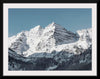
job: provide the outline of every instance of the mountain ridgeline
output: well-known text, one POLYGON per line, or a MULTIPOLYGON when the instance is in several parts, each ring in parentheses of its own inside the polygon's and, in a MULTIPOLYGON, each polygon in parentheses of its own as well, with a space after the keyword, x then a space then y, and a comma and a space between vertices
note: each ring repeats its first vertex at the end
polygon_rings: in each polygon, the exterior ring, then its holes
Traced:
POLYGON ((91 70, 91 63, 92 39, 92 30, 91 28, 89 29, 78 30, 77 33, 74 33, 65 29, 65 28, 60 25, 53 22, 52 23, 47 26, 48 27, 43 28, 39 25, 33 28, 28 31, 24 31, 15 35, 11 37, 9 37, 8 45, 9 61, 9 70, 91 70))

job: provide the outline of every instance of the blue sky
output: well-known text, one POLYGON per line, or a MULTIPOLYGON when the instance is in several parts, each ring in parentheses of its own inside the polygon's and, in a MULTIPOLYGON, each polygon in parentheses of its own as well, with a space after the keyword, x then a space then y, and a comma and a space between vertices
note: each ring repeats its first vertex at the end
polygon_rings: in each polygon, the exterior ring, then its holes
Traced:
POLYGON ((21 9, 9 9, 8 12, 9 10, 8 15, 8 28, 9 26, 8 32, 8 36, 16 35, 18 33, 25 30, 29 30, 34 27, 38 25, 42 25, 40 26, 45 27, 49 24, 54 21, 55 23, 59 24, 64 27, 68 30, 73 32, 77 32, 75 31, 82 29, 91 28, 92 26, 92 10, 87 8, 85 9, 63 9, 65 8, 61 9, 54 9, 56 8, 50 9, 23 9, 19 8, 21 9))

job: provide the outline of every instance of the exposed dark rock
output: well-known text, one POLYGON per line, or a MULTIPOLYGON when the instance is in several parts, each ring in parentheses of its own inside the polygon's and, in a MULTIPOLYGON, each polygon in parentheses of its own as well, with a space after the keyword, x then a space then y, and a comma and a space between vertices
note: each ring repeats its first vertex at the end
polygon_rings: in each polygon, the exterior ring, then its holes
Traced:
MULTIPOLYGON (((91 70, 91 66, 92 62, 91 59, 92 61, 91 56, 91 51, 92 53, 91 48, 90 46, 90 48, 84 51, 85 52, 79 55, 75 55, 64 51, 59 52, 53 51, 53 52, 49 54, 45 53, 44 56, 43 55, 42 57, 40 52, 37 56, 34 54, 36 56, 31 57, 27 57, 26 59, 26 57, 22 57, 22 56, 16 54, 15 56, 11 55, 12 53, 9 52, 9 70, 91 70), (52 66, 57 66, 52 69, 48 69, 51 67, 54 67, 52 66), (48 57, 48 55, 51 55, 51 58, 48 57)), ((15 51, 10 50, 13 52, 15 51)))

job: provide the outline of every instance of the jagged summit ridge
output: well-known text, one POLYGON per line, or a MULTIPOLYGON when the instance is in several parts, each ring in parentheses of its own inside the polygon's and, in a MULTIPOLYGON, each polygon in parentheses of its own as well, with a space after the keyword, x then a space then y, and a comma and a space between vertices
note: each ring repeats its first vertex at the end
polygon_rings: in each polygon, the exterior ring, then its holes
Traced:
POLYGON ((39 41, 37 47, 36 45, 36 50, 39 51, 44 51, 49 52, 51 48, 56 46, 57 45, 66 44, 71 43, 77 41, 77 36, 75 34, 68 31, 63 27, 58 24, 57 24, 53 22, 50 24, 44 29, 41 40, 39 41))
POLYGON ((44 29, 39 25, 37 25, 37 26, 29 30, 35 32, 39 30, 44 29))
POLYGON ((63 29, 65 28, 60 25, 54 22, 53 22, 46 27, 45 28, 45 29, 49 29, 50 31, 50 29, 54 30, 59 29, 63 29))
POLYGON ((91 43, 90 43, 92 38, 91 37, 91 32, 92 32, 91 30, 85 31, 82 30, 81 32, 81 30, 77 32, 80 35, 77 35, 72 32, 68 31, 63 27, 61 25, 57 24, 54 22, 52 22, 52 23, 47 26, 48 27, 43 28, 39 25, 31 29, 29 30, 31 31, 24 31, 14 36, 9 38, 9 43, 8 47, 12 49, 19 54, 23 54, 24 56, 28 56, 33 54, 34 53, 41 53, 43 52, 50 53, 55 50, 58 51, 66 50, 66 51, 70 52, 75 53, 76 48, 73 48, 76 46, 77 47, 81 46, 83 50, 84 49, 87 49, 91 43), (88 41, 86 40, 84 39, 88 39, 88 41))

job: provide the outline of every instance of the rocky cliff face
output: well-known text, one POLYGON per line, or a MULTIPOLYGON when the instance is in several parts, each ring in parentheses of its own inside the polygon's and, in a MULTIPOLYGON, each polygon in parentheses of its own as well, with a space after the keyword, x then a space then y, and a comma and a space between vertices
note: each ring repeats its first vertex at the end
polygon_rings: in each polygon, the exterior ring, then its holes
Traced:
POLYGON ((91 49, 91 47, 88 48, 90 49, 85 50, 84 53, 80 54, 81 55, 76 55, 72 53, 69 53, 65 51, 62 51, 58 53, 54 51, 51 53, 37 53, 33 55, 35 56, 24 57, 17 55, 19 54, 15 55, 11 54, 11 50, 9 53, 9 70, 91 70, 92 67, 90 66, 92 65, 91 58, 91 52, 92 54, 91 49))

